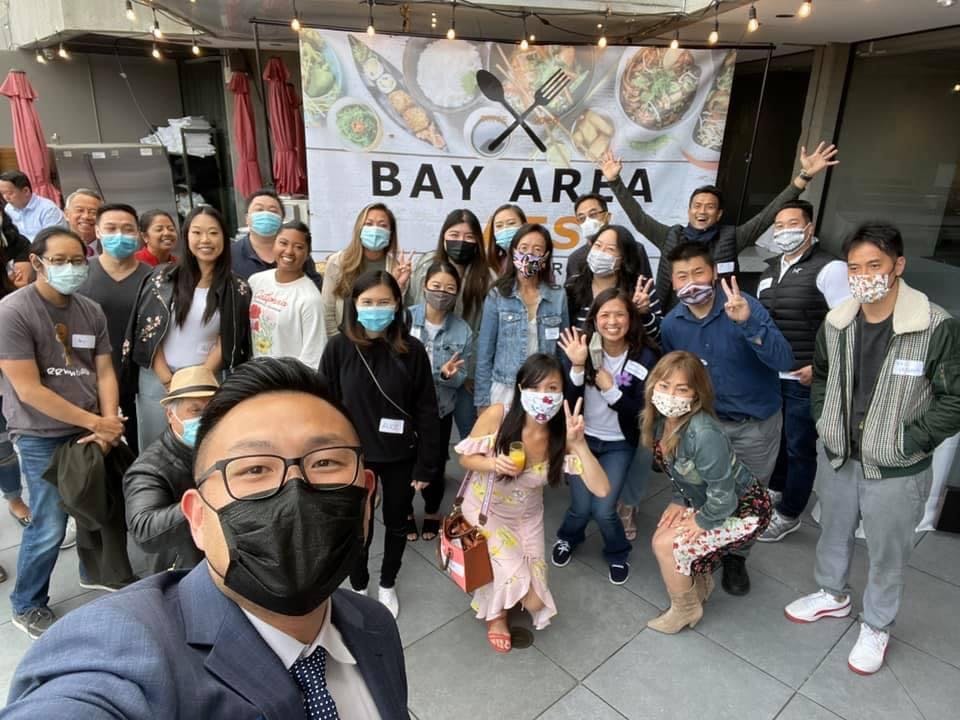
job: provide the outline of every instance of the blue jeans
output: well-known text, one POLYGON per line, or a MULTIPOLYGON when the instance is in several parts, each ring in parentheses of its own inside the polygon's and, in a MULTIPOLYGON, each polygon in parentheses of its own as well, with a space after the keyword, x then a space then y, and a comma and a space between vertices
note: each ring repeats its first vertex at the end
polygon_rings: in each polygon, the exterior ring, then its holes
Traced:
POLYGON ((476 420, 476 409, 474 405, 473 393, 469 392, 463 385, 457 389, 455 401, 455 405, 453 413, 460 440, 462 440, 468 437, 476 420))
POLYGON ((619 501, 628 506, 636 507, 640 505, 648 487, 651 471, 651 466, 653 459, 653 451, 641 445, 636 450, 629 466, 623 487, 620 493, 619 501))
POLYGON ((12 444, 8 437, 5 418, 2 413, 2 400, 0 400, 0 491, 5 499, 9 501, 20 498, 22 494, 20 471, 18 460, 12 444))
POLYGON ((136 406, 138 441, 138 447, 142 449, 146 448, 162 435, 168 424, 164 408, 159 401, 166 395, 166 391, 156 375, 152 370, 140 368, 138 392, 136 399, 136 406))
POLYGON ((591 518, 596 522, 604 541, 603 556, 609 564, 626 562, 632 547, 625 537, 623 526, 616 512, 617 502, 636 449, 625 441, 605 441, 587 436, 587 444, 606 473, 610 484, 610 491, 606 497, 596 497, 589 491, 580 476, 568 476, 571 498, 571 504, 557 533, 558 539, 564 540, 574 547, 585 541, 585 530, 591 518))
POLYGON ((781 388, 783 403, 783 422, 780 448, 776 465, 770 480, 770 488, 782 492, 782 499, 775 508, 781 515, 791 518, 799 517, 806 508, 813 486, 817 470, 816 429, 812 414, 810 388, 795 381, 781 380, 781 388))
POLYGON ((21 615, 31 609, 46 607, 49 600, 49 583, 65 533, 67 516, 60 506, 61 498, 56 487, 42 478, 56 450, 75 436, 71 435, 64 437, 19 436, 15 443, 24 477, 30 494, 31 522, 23 531, 17 566, 17 575, 15 587, 10 597, 14 612, 21 615))

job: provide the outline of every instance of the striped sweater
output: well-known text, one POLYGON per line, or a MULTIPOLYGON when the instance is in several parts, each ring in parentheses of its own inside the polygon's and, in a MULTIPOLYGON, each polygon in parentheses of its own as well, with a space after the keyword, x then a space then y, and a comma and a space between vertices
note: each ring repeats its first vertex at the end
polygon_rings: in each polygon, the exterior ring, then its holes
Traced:
MULTIPOLYGON (((861 459, 865 477, 873 479, 914 475, 929 465, 933 451, 943 440, 960 431, 960 324, 941 308, 931 303, 924 294, 909 287, 901 277, 893 317, 893 333, 864 418, 861 446, 861 459)), ((832 466, 837 469, 849 459, 854 369, 856 361, 856 319, 860 311, 860 304, 851 299, 829 312, 817 336, 812 393, 813 415, 832 466)))

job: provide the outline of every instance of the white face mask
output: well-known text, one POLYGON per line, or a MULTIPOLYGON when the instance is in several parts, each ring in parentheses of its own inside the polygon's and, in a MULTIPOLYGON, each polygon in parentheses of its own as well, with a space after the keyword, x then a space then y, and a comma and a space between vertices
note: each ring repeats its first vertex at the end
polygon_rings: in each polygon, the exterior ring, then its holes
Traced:
POLYGON ((782 253, 788 254, 793 252, 803 245, 806 239, 806 226, 803 228, 785 228, 774 232, 773 237, 773 242, 782 253))
POLYGON ((652 396, 652 402, 656 409, 665 417, 679 417, 689 413, 692 407, 692 399, 675 396, 654 389, 652 396))
POLYGON ((597 218, 587 218, 584 222, 580 224, 581 232, 583 239, 587 240, 591 237, 595 236, 606 223, 597 218))
POLYGON ((547 423, 558 413, 562 406, 563 398, 562 393, 543 392, 533 389, 521 389, 521 404, 526 413, 532 416, 538 423, 543 424, 547 423))
POLYGON ((608 276, 616 272, 621 259, 596 248, 591 248, 586 259, 587 264, 593 274, 600 277, 608 276))

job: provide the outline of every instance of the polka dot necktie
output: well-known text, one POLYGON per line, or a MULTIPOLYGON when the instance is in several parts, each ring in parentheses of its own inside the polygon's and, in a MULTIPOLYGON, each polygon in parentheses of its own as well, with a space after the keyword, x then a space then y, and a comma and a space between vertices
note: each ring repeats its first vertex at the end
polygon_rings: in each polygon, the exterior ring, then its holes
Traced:
POLYGON ((291 674, 302 692, 305 714, 308 720, 339 720, 339 715, 333 698, 327 686, 325 674, 326 666, 326 651, 321 647, 317 647, 309 656, 300 658, 290 669, 291 674))

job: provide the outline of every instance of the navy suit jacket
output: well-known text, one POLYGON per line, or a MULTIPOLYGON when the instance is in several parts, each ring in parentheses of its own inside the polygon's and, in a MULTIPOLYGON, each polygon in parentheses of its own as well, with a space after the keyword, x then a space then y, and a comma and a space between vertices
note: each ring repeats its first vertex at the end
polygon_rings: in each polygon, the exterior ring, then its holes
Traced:
MULTIPOLYGON (((278 657, 265 643, 238 606, 213 584, 205 561, 192 570, 160 573, 81 607, 53 625, 24 656, 12 680, 7 707, 0 711, 0 718, 29 718, 33 720, 200 718, 207 720, 305 720, 300 690, 278 657)), ((353 656, 383 720, 408 720, 407 688, 402 646, 394 619, 380 602, 340 589, 334 594, 332 620, 353 656)))

